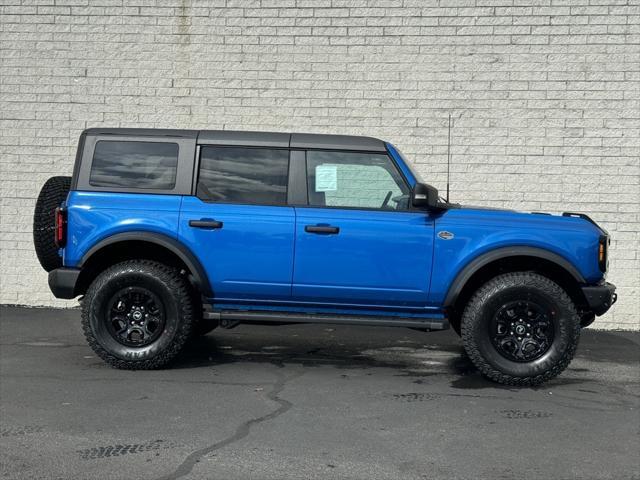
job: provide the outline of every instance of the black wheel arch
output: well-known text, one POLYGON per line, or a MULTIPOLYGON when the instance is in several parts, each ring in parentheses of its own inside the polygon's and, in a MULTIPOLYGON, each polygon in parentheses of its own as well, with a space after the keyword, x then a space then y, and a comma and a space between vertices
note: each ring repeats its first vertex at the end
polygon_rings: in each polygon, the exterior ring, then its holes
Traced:
POLYGON ((449 316, 452 324, 461 316, 464 305, 475 291, 484 283, 499 274, 520 271, 534 271, 548 277, 558 283, 570 296, 578 308, 587 304, 580 287, 587 282, 577 268, 567 259, 553 252, 541 248, 525 246, 509 246, 489 251, 475 258, 466 264, 458 273, 448 289, 443 305, 449 316))
POLYGON ((213 295, 211 285, 205 269, 196 256, 187 246, 175 239, 160 233, 145 231, 130 231, 112 235, 105 238, 93 246, 85 253, 77 266, 81 271, 78 281, 76 294, 83 294, 91 282, 104 268, 126 259, 144 258, 172 264, 179 267, 183 267, 189 274, 192 282, 201 294, 209 297, 213 295))

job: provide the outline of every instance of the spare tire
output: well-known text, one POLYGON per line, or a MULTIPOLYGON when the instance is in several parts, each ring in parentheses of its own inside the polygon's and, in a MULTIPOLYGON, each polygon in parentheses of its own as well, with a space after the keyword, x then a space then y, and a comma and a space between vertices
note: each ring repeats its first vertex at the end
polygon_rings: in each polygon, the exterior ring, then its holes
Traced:
POLYGON ((33 235, 35 250, 41 265, 48 272, 53 270, 62 266, 62 260, 58 253, 58 248, 55 244, 55 210, 65 201, 71 185, 71 177, 61 176, 48 178, 40 192, 35 206, 33 226, 33 235))

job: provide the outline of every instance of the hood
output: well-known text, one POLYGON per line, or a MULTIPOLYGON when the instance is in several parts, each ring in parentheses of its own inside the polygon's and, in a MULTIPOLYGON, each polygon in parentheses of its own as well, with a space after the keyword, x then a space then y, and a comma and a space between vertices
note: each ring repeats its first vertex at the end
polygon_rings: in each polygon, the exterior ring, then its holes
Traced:
POLYGON ((490 224, 503 224, 507 223, 511 226, 516 226, 536 228, 550 228, 576 230, 576 229, 591 230, 597 230, 600 234, 608 235, 607 231, 586 214, 573 212, 563 212, 560 214, 554 214, 543 212, 524 212, 511 209, 481 206, 454 204, 448 204, 448 216, 457 218, 472 217, 476 220, 480 220, 490 224))
POLYGON ((455 208, 458 208, 472 210, 479 210, 500 211, 504 211, 517 212, 516 210, 504 208, 486 206, 464 205, 459 204, 455 204, 455 208))

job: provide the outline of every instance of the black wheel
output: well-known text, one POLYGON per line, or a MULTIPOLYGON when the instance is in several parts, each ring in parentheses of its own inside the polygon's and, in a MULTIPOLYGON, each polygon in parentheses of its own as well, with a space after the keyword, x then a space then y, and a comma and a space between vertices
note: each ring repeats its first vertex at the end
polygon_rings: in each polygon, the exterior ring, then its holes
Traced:
POLYGON ((39 194, 34 211, 33 224, 33 237, 35 250, 40 263, 44 269, 48 272, 62 266, 62 260, 58 253, 58 248, 55 244, 55 210, 65 200, 70 189, 71 181, 71 177, 57 176, 48 179, 43 186, 39 194))
POLYGON ((117 264, 101 273, 90 286, 82 301, 82 326, 90 346, 105 362, 117 368, 130 369, 151 369, 163 367, 178 354, 193 333, 196 306, 188 281, 175 269, 160 263, 146 260, 133 260, 117 264))
POLYGON ((474 294, 463 314, 461 328, 464 347, 469 357, 482 374, 494 381, 508 385, 536 385, 555 377, 568 366, 577 348, 580 331, 580 320, 573 302, 562 288, 544 276, 530 272, 503 274, 489 281, 474 294))

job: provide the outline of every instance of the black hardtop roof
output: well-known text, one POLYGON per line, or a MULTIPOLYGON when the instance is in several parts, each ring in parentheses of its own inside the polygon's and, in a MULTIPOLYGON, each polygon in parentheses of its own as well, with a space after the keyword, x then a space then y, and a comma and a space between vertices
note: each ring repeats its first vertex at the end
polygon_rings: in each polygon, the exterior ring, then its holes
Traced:
POLYGON ((369 151, 386 152, 384 141, 372 137, 344 135, 322 134, 266 132, 252 131, 204 130, 156 129, 121 128, 91 128, 84 131, 85 135, 94 136, 112 135, 134 137, 171 137, 196 139, 199 145, 254 146, 280 148, 323 149, 369 151))

